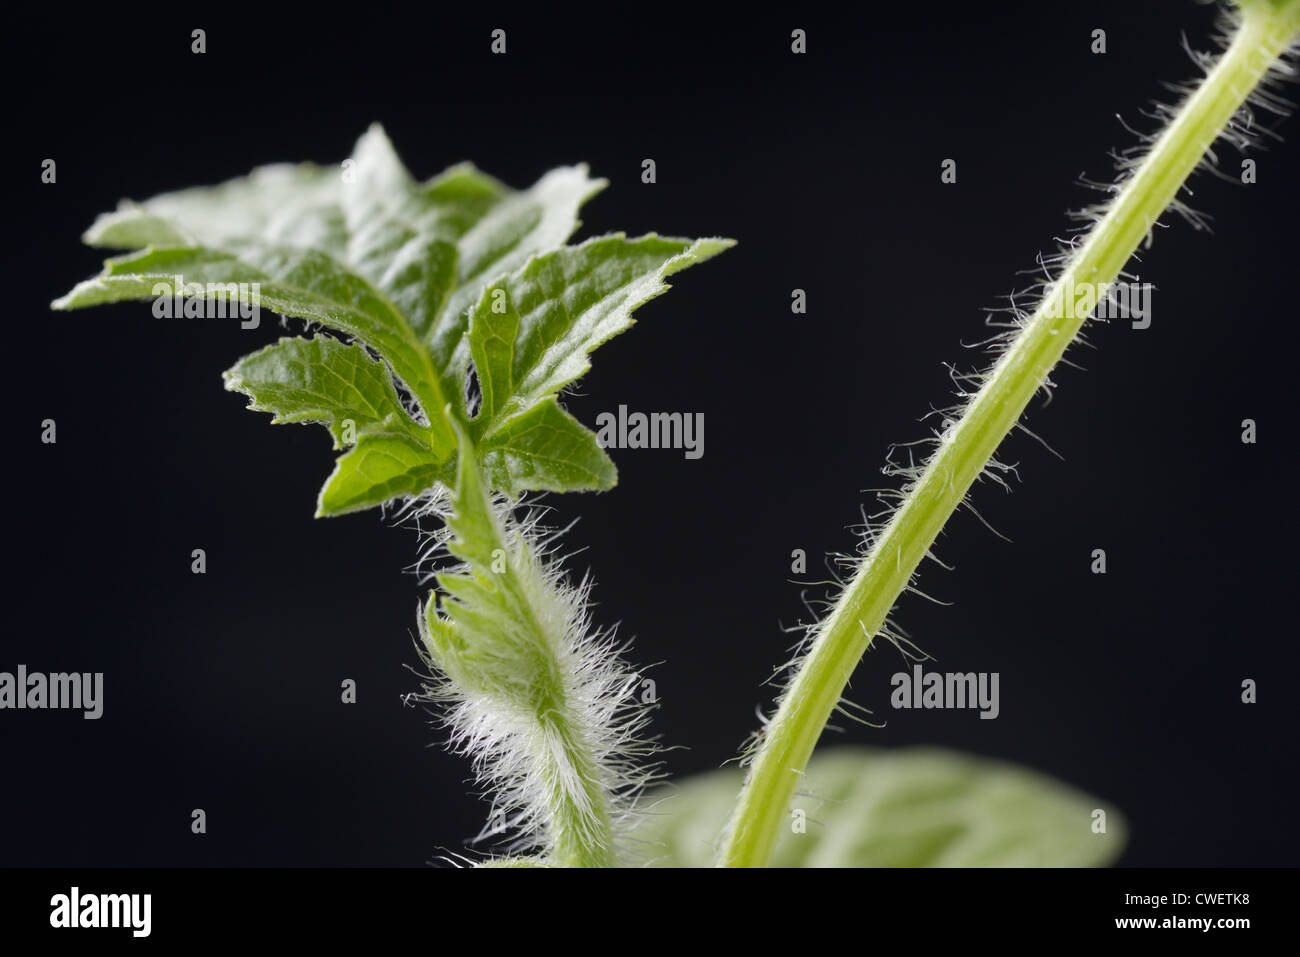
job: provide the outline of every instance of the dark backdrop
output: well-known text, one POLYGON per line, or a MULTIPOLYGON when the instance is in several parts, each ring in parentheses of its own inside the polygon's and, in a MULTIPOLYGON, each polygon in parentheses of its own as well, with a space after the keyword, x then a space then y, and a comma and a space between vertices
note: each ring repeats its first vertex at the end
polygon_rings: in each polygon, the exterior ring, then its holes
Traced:
MULTIPOLYGON (((322 429, 271 426, 221 386, 220 371, 282 333, 270 316, 255 332, 228 323, 155 320, 144 303, 53 315, 47 302, 96 271, 102 254, 78 244, 79 231, 119 199, 226 179, 265 161, 340 161, 370 122, 381 121, 417 178, 465 158, 518 187, 558 164, 585 160, 613 185, 586 208, 582 236, 613 230, 732 235, 740 245, 640 311, 638 327, 602 349, 569 407, 589 425, 606 408, 705 412, 705 457, 691 462, 675 451, 614 451, 622 482, 611 495, 552 497, 579 569, 595 569, 599 620, 635 637, 634 660, 656 662, 662 733, 675 774, 713 768, 734 754, 771 691, 759 688, 792 639, 780 629, 804 615, 789 556, 844 551, 890 444, 926 435, 918 416, 950 399, 945 360, 971 366, 983 316, 1068 226, 1063 212, 1095 198, 1074 181, 1110 176, 1109 150, 1133 143, 1116 116, 1144 129, 1143 107, 1195 73, 1180 36, 1204 49, 1215 17, 1205 6, 1108 2, 963 4, 959 13, 752 14, 731 20, 625 4, 593 17, 555 8, 530 17, 487 12, 366 21, 364 7, 300 22, 174 13, 154 23, 15 23, 4 42, 10 78, 5 275, 9 448, 1 670, 104 671, 106 715, 97 722, 64 712, 0 712, 0 863, 15 865, 419 865, 463 844, 484 817, 463 759, 442 752, 427 717, 400 699, 416 687, 414 537, 371 514, 313 521, 314 496, 333 459, 322 429), (489 31, 508 29, 508 55, 489 55, 489 31), (808 30, 809 54, 789 53, 791 28, 808 30), (790 315, 792 288, 808 290, 808 315, 790 315), (939 162, 958 159, 958 184, 940 184, 939 162), (191 28, 207 29, 207 55, 189 53, 191 28), (207 576, 190 574, 191 549, 207 549, 207 576), (43 418, 58 420, 57 445, 39 443, 43 418), (189 833, 194 807, 207 810, 209 834, 189 833), (1089 53, 1092 29, 1107 29, 1108 53, 1089 53), (358 682, 358 704, 340 704, 342 679, 358 682), (644 157, 657 160, 658 183, 639 182, 644 157), (39 182, 45 157, 57 159, 57 184, 39 182)), ((903 662, 887 645, 866 656, 851 693, 888 726, 849 728, 838 740, 886 745, 937 744, 1022 762, 1111 800, 1131 819, 1127 865, 1291 864, 1297 861, 1291 511, 1284 498, 1294 361, 1294 230, 1300 199, 1294 141, 1259 151, 1257 185, 1195 178, 1193 205, 1213 216, 1213 236, 1173 218, 1138 270, 1156 285, 1152 327, 1094 326, 1095 351, 1075 349, 1050 406, 1035 401, 1029 422, 1065 459, 1018 435, 1001 452, 1021 470, 1014 495, 984 483, 976 505, 1010 545, 963 512, 943 535, 940 554, 956 571, 925 565, 921 586, 951 606, 905 598, 897 617, 942 669, 1001 672, 1001 716, 889 710, 889 677, 903 662), (1109 574, 1090 575, 1090 552, 1107 549, 1109 574), (1244 417, 1259 421, 1258 445, 1239 442, 1244 417), (1240 703, 1243 678, 1259 681, 1259 704, 1240 703)))

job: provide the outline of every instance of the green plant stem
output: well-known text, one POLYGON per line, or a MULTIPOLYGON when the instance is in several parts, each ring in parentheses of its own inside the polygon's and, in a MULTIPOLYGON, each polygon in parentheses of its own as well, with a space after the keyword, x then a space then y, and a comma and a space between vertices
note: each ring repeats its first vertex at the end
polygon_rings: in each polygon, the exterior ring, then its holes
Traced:
POLYGON ((572 652, 566 653, 563 629, 545 609, 555 603, 537 554, 513 520, 510 502, 496 508, 482 482, 477 450, 459 424, 455 425, 459 451, 457 480, 449 524, 455 532, 448 550, 466 562, 466 570, 438 578, 464 634, 433 613, 433 596, 426 608, 426 629, 422 632, 432 659, 463 692, 480 698, 528 728, 526 750, 519 752, 535 785, 536 812, 545 831, 546 859, 561 867, 613 867, 617 860, 611 800, 579 702, 573 699, 578 685, 572 652))
POLYGON ((1087 318, 1053 307, 1053 291, 1065 285, 1112 283, 1219 134, 1300 28, 1300 1, 1249 4, 1227 50, 1177 114, 1047 292, 1042 303, 985 378, 958 420, 944 435, 918 481, 882 531, 820 629, 781 700, 754 757, 720 852, 723 866, 762 867, 770 858, 805 766, 854 669, 935 538, 1087 318))
MULTIPOLYGON (((592 747, 574 716, 574 703, 569 698, 565 677, 566 666, 557 656, 554 648, 541 637, 547 635, 527 592, 515 574, 503 574, 497 579, 516 619, 525 624, 529 634, 539 637, 534 656, 520 663, 528 669, 531 688, 531 704, 539 745, 535 753, 537 774, 542 783, 548 812, 548 828, 552 863, 569 868, 606 868, 616 866, 615 840, 609 798, 592 754, 592 747)), ((534 557, 520 554, 512 564, 531 568, 534 557)), ((508 544, 499 536, 491 547, 505 549, 508 544)))
POLYGON ((547 733, 560 746, 548 782, 548 795, 552 812, 551 833, 554 846, 553 856, 555 863, 565 867, 612 867, 616 865, 615 842, 609 810, 609 801, 585 746, 587 742, 579 740, 557 710, 542 720, 547 733), (576 793, 565 781, 566 775, 582 781, 581 790, 576 793))
MULTIPOLYGON (((538 617, 532 600, 516 574, 506 573, 497 578, 505 600, 514 606, 513 614, 538 641, 532 659, 525 659, 531 686, 531 708, 536 725, 538 740, 536 772, 543 783, 549 819, 548 825, 553 863, 570 868, 608 868, 616 864, 615 842, 609 798, 592 754, 592 747, 574 716, 575 704, 570 700, 565 674, 568 666, 558 658, 555 648, 543 637, 548 633, 538 617)), ((534 556, 519 553, 512 565, 533 569, 534 556)), ((491 547, 505 549, 509 546, 499 535, 491 547)), ((467 444, 461 447, 473 455, 475 450, 467 444)))

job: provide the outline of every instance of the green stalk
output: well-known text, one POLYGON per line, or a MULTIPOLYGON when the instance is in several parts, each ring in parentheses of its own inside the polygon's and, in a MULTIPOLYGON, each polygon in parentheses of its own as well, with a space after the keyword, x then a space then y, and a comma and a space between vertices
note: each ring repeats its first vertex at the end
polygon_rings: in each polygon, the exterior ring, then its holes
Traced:
MULTIPOLYGON (((520 542, 509 571, 496 577, 501 604, 509 608, 511 619, 521 625, 521 633, 532 636, 530 654, 519 655, 510 663, 527 677, 526 707, 535 723, 540 744, 534 753, 535 771, 541 783, 547 814, 547 830, 553 865, 571 868, 607 868, 616 866, 615 841, 609 798, 593 756, 593 749, 570 701, 565 674, 571 667, 561 660, 536 613, 533 601, 515 569, 533 569, 535 557, 528 553, 528 545, 520 542)), ((510 544, 496 530, 494 537, 486 541, 489 549, 510 550, 510 544)), ((484 496, 481 507, 491 508, 484 496)))
POLYGON ((559 745, 548 778, 548 795, 551 811, 551 834, 554 862, 560 866, 574 868, 607 868, 616 866, 615 837, 609 813, 609 799, 603 788, 587 749, 586 744, 561 717, 562 712, 558 708, 542 721, 559 745), (566 784, 566 775, 581 781, 581 791, 576 793, 566 784))
POLYGON ((1300 0, 1256 0, 1241 4, 1243 17, 1226 52, 1176 115, 1046 293, 1041 304, 985 378, 958 421, 944 435, 918 481, 887 524, 826 619, 781 699, 751 765, 721 849, 721 865, 758 868, 768 863, 807 762, 854 669, 933 541, 1088 317, 1057 307, 1059 290, 1089 283, 1099 286, 1114 281, 1218 135, 1300 30, 1300 0))
MULTIPOLYGON (((553 864, 570 868, 608 868, 616 866, 615 841, 609 798, 581 722, 574 717, 575 711, 566 686, 566 664, 561 661, 538 617, 529 594, 516 574, 506 573, 498 577, 504 600, 513 607, 513 617, 538 639, 533 649, 534 656, 524 664, 531 685, 529 705, 544 745, 537 754, 538 775, 543 784, 549 819, 548 828, 553 864)), ((520 553, 511 564, 516 568, 532 568, 535 557, 527 553, 527 543, 519 544, 520 553)), ((509 544, 499 534, 490 546, 507 550, 509 544)))
MULTIPOLYGON (((447 550, 466 564, 437 578, 444 594, 440 606, 436 592, 429 597, 420 632, 432 664, 445 675, 458 700, 473 702, 498 720, 495 751, 506 752, 508 771, 484 777, 497 789, 512 784, 522 791, 518 801, 532 811, 539 825, 547 863, 564 867, 614 867, 617 862, 611 795, 599 760, 598 737, 604 730, 585 720, 580 698, 600 691, 579 672, 578 659, 600 654, 572 625, 572 609, 553 578, 544 573, 543 560, 513 517, 510 503, 496 508, 482 481, 477 450, 460 425, 453 421, 459 446, 458 474, 447 523, 453 534, 447 550)), ((484 760, 489 749, 482 738, 469 752, 484 760)), ((606 654, 608 668, 617 664, 606 654)))

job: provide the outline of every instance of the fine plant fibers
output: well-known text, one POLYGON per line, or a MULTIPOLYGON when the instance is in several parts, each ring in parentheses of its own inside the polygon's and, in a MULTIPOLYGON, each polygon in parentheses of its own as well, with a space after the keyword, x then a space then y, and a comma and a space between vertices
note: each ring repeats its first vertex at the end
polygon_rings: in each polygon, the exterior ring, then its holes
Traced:
POLYGON ((1010 328, 995 341, 1001 355, 985 375, 965 380, 972 388, 933 436, 933 451, 921 467, 896 469, 906 480, 886 521, 866 531, 861 559, 827 617, 811 629, 804 649, 749 760, 749 770, 721 848, 720 861, 725 866, 764 866, 769 862, 791 801, 816 744, 861 657, 877 634, 897 640, 887 618, 901 592, 912 587, 917 568, 942 528, 980 475, 1003 481, 992 455, 1040 388, 1049 387, 1048 377, 1091 311, 1062 308, 1066 288, 1111 284, 1169 207, 1185 214, 1195 227, 1201 224, 1176 196, 1186 179, 1208 157, 1214 162, 1210 148, 1220 133, 1240 148, 1248 144, 1254 124, 1246 103, 1281 113, 1284 104, 1258 88, 1268 75, 1289 76, 1293 71, 1282 59, 1300 32, 1300 0, 1243 0, 1230 26, 1226 50, 1177 108, 1163 111, 1169 122, 1158 135, 1144 139, 1142 153, 1124 161, 1110 201, 1084 213, 1093 227, 1044 265, 1056 273, 1040 289, 1040 302, 1031 314, 1012 308, 1010 328))
MULTIPOLYGON (((464 163, 417 183, 377 125, 363 135, 343 165, 270 165, 218 186, 167 193, 100 216, 83 237, 89 245, 127 251, 52 305, 61 310, 126 300, 183 301, 186 316, 232 304, 273 310, 308 327, 238 361, 225 375, 226 386, 281 423, 316 423, 326 428, 339 455, 316 500, 319 518, 392 507, 427 534, 419 567, 435 585, 417 613, 419 652, 431 671, 422 691, 450 732, 450 745, 468 756, 492 808, 481 838, 495 841, 483 866, 610 867, 644 862, 668 847, 647 828, 640 794, 657 773, 639 672, 624 661, 625 644, 590 621, 588 579, 572 582, 556 556, 560 534, 543 528, 533 493, 609 490, 617 470, 596 436, 563 408, 560 397, 589 369, 591 351, 631 326, 635 309, 668 290, 667 279, 730 248, 729 239, 604 234, 572 245, 580 208, 606 185, 580 165, 552 170, 527 189, 515 190, 464 163)), ((1280 112, 1283 104, 1257 89, 1300 32, 1300 0, 1241 0, 1225 53, 1137 156, 1125 162, 1109 203, 1086 213, 1091 228, 1043 266, 1055 272, 1032 313, 1012 309, 995 364, 981 377, 969 377, 965 404, 949 413, 922 468, 905 468, 888 520, 868 531, 851 577, 826 620, 810 629, 790 679, 753 752, 738 802, 728 777, 723 810, 687 814, 685 846, 704 846, 729 866, 766 866, 819 737, 861 656, 877 634, 901 642, 886 618, 944 525, 981 474, 1001 481, 994 454, 1094 308, 1066 309, 1062 289, 1110 285, 1167 208, 1196 219, 1176 194, 1219 135, 1243 147, 1254 130, 1248 102, 1280 112)), ((1002 813, 967 861, 1006 862, 1025 848, 1030 816, 1065 834, 1066 855, 1040 851, 1038 859, 1096 862, 1122 841, 1091 841, 1085 804, 1021 773, 990 772, 971 759, 939 755, 835 756, 822 765, 838 796, 874 791, 875 806, 911 809, 924 787, 1002 813)), ((912 837, 900 860, 937 859, 912 837)))

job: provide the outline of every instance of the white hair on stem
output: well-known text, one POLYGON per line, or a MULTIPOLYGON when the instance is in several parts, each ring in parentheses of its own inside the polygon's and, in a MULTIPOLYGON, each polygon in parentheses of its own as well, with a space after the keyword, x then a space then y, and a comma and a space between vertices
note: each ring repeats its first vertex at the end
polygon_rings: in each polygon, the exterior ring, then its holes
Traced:
POLYGON ((571 584, 556 553, 559 532, 541 526, 544 511, 533 505, 521 507, 503 495, 482 493, 473 468, 463 468, 455 494, 428 496, 407 512, 417 520, 433 517, 437 529, 426 537, 420 572, 440 585, 420 615, 422 654, 430 670, 421 698, 440 706, 439 721, 450 730, 450 747, 472 759, 477 780, 492 803, 488 822, 475 840, 497 839, 507 855, 534 853, 551 862, 572 865, 632 864, 639 854, 630 837, 640 794, 659 774, 658 765, 647 760, 658 748, 644 734, 653 705, 637 696, 644 678, 622 658, 628 644, 593 626, 589 610, 590 577, 571 584))

